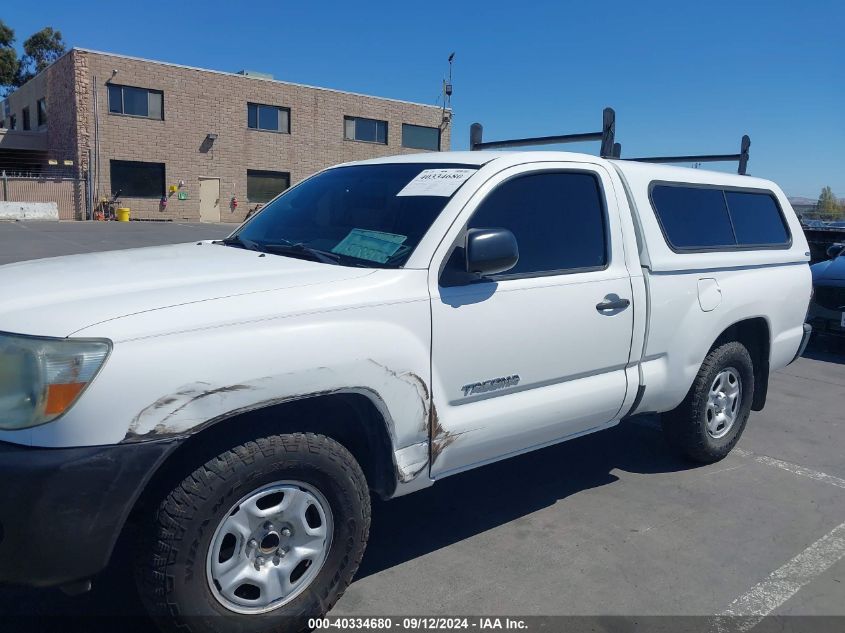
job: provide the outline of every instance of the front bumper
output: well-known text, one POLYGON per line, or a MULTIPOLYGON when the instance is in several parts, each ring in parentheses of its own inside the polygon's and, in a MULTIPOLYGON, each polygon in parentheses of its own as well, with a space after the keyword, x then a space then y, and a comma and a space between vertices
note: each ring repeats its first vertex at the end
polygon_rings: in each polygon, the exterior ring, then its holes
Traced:
MULTIPOLYGON (((845 285, 827 285, 818 282, 814 287, 814 296, 811 302, 807 318, 807 322, 812 325, 814 332, 819 334, 840 337, 845 337, 845 326, 843 326, 843 312, 845 312, 845 285)), ((845 282, 826 282, 829 284, 845 282)))
POLYGON ((845 337, 845 328, 841 324, 841 313, 826 315, 818 314, 818 310, 816 314, 811 314, 808 320, 815 332, 821 335, 837 337, 845 337))
POLYGON ((91 577, 106 566, 128 515, 153 472, 176 445, 174 440, 120 445, 78 448, 33 448, 0 442, 0 582, 33 586, 59 585, 91 577))

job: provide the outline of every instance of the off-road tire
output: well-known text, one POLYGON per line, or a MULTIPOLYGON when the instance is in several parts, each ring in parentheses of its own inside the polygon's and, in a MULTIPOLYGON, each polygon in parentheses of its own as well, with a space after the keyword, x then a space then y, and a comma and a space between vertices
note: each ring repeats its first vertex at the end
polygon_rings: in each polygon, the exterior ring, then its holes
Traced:
POLYGON ((369 533, 371 511, 368 487, 362 469, 346 448, 330 438, 312 433, 296 433, 257 438, 232 448, 201 465, 165 495, 150 515, 138 548, 137 583, 142 601, 157 624, 165 631, 232 633, 298 632, 307 628, 309 618, 322 616, 331 609, 349 585, 361 561, 369 533), (278 609, 262 614, 238 614, 225 608, 210 591, 206 569, 206 557, 213 533, 226 512, 245 495, 270 483, 285 479, 302 481, 318 489, 326 497, 334 519, 334 532, 329 553, 322 568, 305 591, 278 609))
POLYGON ((746 347, 739 342, 732 341, 719 344, 708 353, 684 401, 675 409, 661 415, 661 424, 668 443, 685 457, 695 462, 707 464, 716 462, 728 455, 740 438, 747 422, 751 409, 754 393, 754 375, 752 359, 746 347), (718 373, 729 367, 735 368, 740 374, 742 389, 738 415, 726 436, 716 439, 707 432, 705 415, 709 390, 718 373))

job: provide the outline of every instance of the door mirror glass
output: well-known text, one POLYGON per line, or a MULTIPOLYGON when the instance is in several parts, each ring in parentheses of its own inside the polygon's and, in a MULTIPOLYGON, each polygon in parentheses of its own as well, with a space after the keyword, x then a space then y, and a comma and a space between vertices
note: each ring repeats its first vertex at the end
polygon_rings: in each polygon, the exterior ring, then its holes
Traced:
POLYGON ((499 228, 477 228, 467 230, 466 243, 466 272, 482 276, 505 272, 515 266, 519 258, 518 245, 514 235, 510 230, 499 228))
POLYGON ((839 243, 833 243, 826 251, 828 258, 834 259, 840 255, 845 248, 845 244, 839 243))

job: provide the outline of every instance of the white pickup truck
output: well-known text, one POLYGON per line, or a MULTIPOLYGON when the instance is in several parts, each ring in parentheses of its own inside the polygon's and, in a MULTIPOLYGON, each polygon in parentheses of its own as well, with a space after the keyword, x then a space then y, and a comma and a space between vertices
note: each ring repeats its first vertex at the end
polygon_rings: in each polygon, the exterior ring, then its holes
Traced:
POLYGON ((139 589, 147 607, 168 626, 210 631, 275 631, 329 611, 351 581, 364 552, 370 524, 370 493, 389 498, 418 491, 449 475, 616 425, 634 413, 660 413, 669 443, 692 460, 707 463, 723 458, 737 442, 752 411, 764 407, 769 373, 795 360, 810 334, 804 322, 811 294, 808 246, 794 212, 777 184, 757 178, 560 152, 471 152, 392 157, 343 165, 317 173, 279 196, 224 240, 63 257, 2 266, 0 284, 0 581, 82 590, 106 564, 128 523, 136 527, 139 589))

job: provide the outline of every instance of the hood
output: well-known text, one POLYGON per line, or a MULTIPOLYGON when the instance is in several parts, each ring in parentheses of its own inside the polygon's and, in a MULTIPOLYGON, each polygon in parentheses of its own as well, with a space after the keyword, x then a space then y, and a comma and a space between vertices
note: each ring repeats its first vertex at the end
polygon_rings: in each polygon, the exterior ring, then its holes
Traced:
POLYGON ((203 242, 76 255, 30 261, 0 266, 0 331, 46 336, 64 337, 94 324, 124 316, 186 304, 274 290, 330 283, 369 275, 372 270, 331 265, 268 254, 263 257, 257 252, 214 244, 203 242))
POLYGON ((814 282, 823 281, 840 281, 845 280, 845 255, 840 255, 834 259, 820 262, 811 266, 812 274, 814 282))

